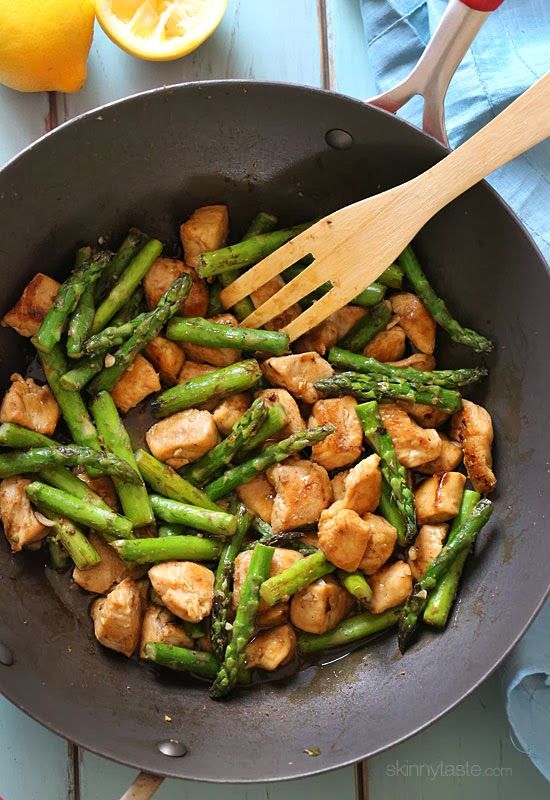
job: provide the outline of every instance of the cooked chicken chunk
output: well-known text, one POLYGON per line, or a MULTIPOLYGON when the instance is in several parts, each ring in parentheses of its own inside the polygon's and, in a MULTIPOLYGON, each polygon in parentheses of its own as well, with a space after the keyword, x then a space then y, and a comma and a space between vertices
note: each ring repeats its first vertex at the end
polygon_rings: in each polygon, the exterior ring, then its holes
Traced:
POLYGON ((333 497, 329 476, 324 468, 307 460, 298 460, 291 463, 285 462, 275 465, 268 470, 267 476, 269 481, 275 489, 276 493, 272 508, 271 523, 273 530, 277 532, 292 530, 317 522, 323 510, 329 506, 333 497))
POLYGON ((401 292, 393 295, 390 300, 393 311, 399 318, 400 324, 414 347, 422 353, 432 354, 435 346, 436 323, 422 303, 416 295, 408 292, 401 292))
POLYGON ((153 604, 149 604, 146 609, 144 614, 141 632, 140 651, 140 657, 145 658, 145 645, 150 642, 159 643, 192 649, 194 645, 193 641, 187 634, 184 628, 167 609, 153 604))
POLYGON ((204 316, 208 308, 208 290, 205 282, 201 280, 193 268, 180 260, 161 257, 156 259, 147 273, 143 281, 143 286, 148 307, 152 310, 158 303, 161 297, 165 293, 180 274, 185 273, 189 274, 192 280, 192 285, 188 296, 180 306, 180 313, 184 316, 204 316))
POLYGON ((391 556, 397 540, 397 532, 395 528, 381 516, 370 513, 363 514, 363 521, 370 527, 370 538, 359 567, 368 575, 376 573, 386 562, 391 556))
POLYGON ((404 410, 396 404, 389 403, 380 405, 380 416, 385 427, 392 439, 399 462, 406 468, 414 468, 420 465, 433 460, 439 456, 442 447, 441 440, 436 430, 422 428, 413 421, 404 410))
POLYGON ((440 455, 435 459, 417 467, 417 471, 426 474, 437 474, 454 471, 458 467, 462 460, 463 455, 461 446, 455 442, 451 441, 445 434, 439 433, 442 444, 440 455))
POLYGON ((345 490, 345 482, 346 478, 350 471, 349 469, 337 473, 331 480, 331 483, 333 491, 333 496, 335 501, 341 500, 344 498, 345 490))
POLYGON ((143 610, 143 604, 139 587, 132 579, 126 578, 112 589, 107 595, 96 600, 91 607, 91 615, 94 622, 94 630, 97 640, 107 648, 120 652, 129 657, 133 654, 139 643, 143 610))
POLYGON ((233 427, 248 409, 250 405, 250 400, 247 394, 241 393, 237 393, 226 398, 221 401, 212 412, 214 420, 219 432, 223 436, 227 436, 233 427))
POLYGON ((27 479, 19 476, 14 476, 2 480, 0 484, 0 514, 4 532, 13 552, 18 552, 24 547, 40 540, 48 533, 48 528, 38 521, 25 491, 25 487, 31 482, 27 479))
POLYGON ((219 435, 212 415, 209 411, 197 409, 189 409, 172 415, 154 424, 147 432, 145 436, 148 447, 156 458, 166 462, 176 469, 181 467, 198 459, 219 443, 219 435))
POLYGON ((216 368, 210 365, 199 363, 189 360, 187 360, 183 365, 178 376, 178 383, 183 383, 189 380, 212 372, 216 368))
POLYGON ((397 405, 407 412, 422 428, 438 428, 444 424, 450 417, 449 413, 428 404, 423 404, 404 401, 397 401, 397 405))
POLYGON ((354 397, 346 396, 345 397, 319 400, 314 404, 308 424, 311 427, 329 424, 335 426, 335 431, 312 448, 312 459, 327 469, 332 470, 355 463, 362 453, 363 430, 355 409, 357 402, 354 397))
POLYGON ((344 480, 344 491, 342 497, 343 506, 354 511, 361 516, 367 512, 374 512, 379 505, 382 477, 379 467, 380 459, 377 454, 372 454, 355 465, 347 474, 344 480))
POLYGON ((93 567, 83 570, 75 567, 72 576, 74 581, 84 590, 99 594, 103 594, 109 591, 113 585, 130 576, 130 571, 128 566, 120 557, 117 552, 96 533, 92 530, 89 535, 89 539, 101 558, 101 562, 93 567))
POLYGON ((151 394, 160 390, 161 386, 158 375, 152 365, 142 355, 138 355, 118 380, 111 391, 112 397, 116 405, 125 414, 151 394))
MULTIPOLYGON (((257 308, 278 292, 285 284, 281 276, 277 275, 252 293, 250 297, 255 308, 257 308)), ((271 330, 278 330, 284 327, 297 317, 301 313, 301 309, 298 304, 294 304, 270 321, 265 324, 265 328, 271 330)))
POLYGON ((289 663, 295 656, 297 643, 295 631, 290 624, 283 624, 260 633, 246 646, 246 669, 260 669, 268 671, 272 671, 289 663))
POLYGON ((299 353, 315 351, 322 356, 344 336, 348 333, 355 323, 367 313, 364 309, 357 306, 348 305, 333 314, 308 333, 298 339, 294 346, 294 350, 299 353))
POLYGON ((77 477, 85 483, 111 508, 116 511, 119 507, 118 496, 113 481, 109 476, 105 475, 94 477, 89 476, 84 468, 79 467, 75 470, 77 477))
POLYGON ((496 485, 496 478, 492 469, 492 457, 491 448, 493 440, 493 427, 491 417, 485 408, 468 400, 462 400, 462 410, 453 416, 451 427, 451 437, 459 441, 462 445, 466 470, 475 490, 483 494, 492 492, 496 485))
POLYGON ((42 273, 37 273, 25 288, 21 296, 13 308, 3 316, 2 324, 11 327, 23 336, 30 337, 37 333, 45 316, 51 307, 61 285, 52 278, 42 273))
MULTIPOLYGON (((232 607, 235 611, 237 607, 240 597, 241 589, 249 569, 252 556, 252 550, 243 551, 237 555, 234 565, 232 607)), ((285 548, 275 547, 270 566, 270 577, 281 573, 297 561, 302 559, 303 557, 299 552, 285 548)), ((265 602, 261 599, 258 611, 263 613, 267 608, 265 602)))
POLYGON ((15 373, 11 375, 11 385, 4 396, 0 409, 0 422, 8 422, 15 423, 24 427, 46 435, 52 435, 55 431, 60 414, 60 409, 48 385, 40 386, 31 378, 24 379, 20 374, 15 373))
POLYGON ((239 498, 249 510, 270 524, 272 514, 275 491, 271 483, 267 479, 263 473, 254 478, 250 481, 237 487, 236 492, 239 498))
POLYGON ((337 501, 328 509, 321 514, 318 530, 319 544, 328 559, 337 567, 352 572, 358 568, 365 552, 371 535, 371 527, 355 511, 345 508, 342 501, 337 501))
POLYGON ((369 584, 374 594, 368 604, 369 610, 375 614, 379 614, 404 602, 412 591, 413 584, 410 566, 401 560, 381 568, 381 569, 369 578, 369 584))
POLYGON ((226 244, 229 227, 229 218, 227 206, 219 204, 201 207, 195 210, 189 219, 180 226, 180 236, 186 263, 195 268, 200 264, 200 255, 205 252, 219 249, 226 244))
POLYGON ((388 362, 391 366, 400 367, 409 367, 421 371, 430 371, 435 369, 436 365, 435 359, 432 354, 414 353, 413 355, 396 361, 388 362))
POLYGON ((449 526, 446 524, 425 524, 422 525, 413 545, 408 552, 408 561, 414 580, 419 581, 431 561, 438 555, 442 548, 448 532, 449 526))
POLYGON ((262 370, 265 376, 272 384, 286 389, 292 394, 307 403, 315 403, 319 398, 318 392, 313 385, 315 381, 331 376, 334 372, 330 364, 314 352, 269 358, 262 364, 262 370))
POLYGON ((381 362, 391 362, 402 358, 405 352, 406 340, 406 333, 400 325, 394 325, 393 327, 379 332, 373 338, 363 349, 363 355, 374 358, 381 362))
POLYGON ((448 521, 457 515, 460 508, 466 478, 462 473, 454 472, 446 472, 440 475, 434 475, 426 479, 415 488, 415 501, 418 525, 429 524, 435 524, 448 521))
POLYGON ((213 599, 214 573, 206 567, 200 564, 188 561, 168 561, 154 565, 149 569, 148 574, 154 589, 160 597, 164 605, 176 616, 188 622, 199 622, 211 613, 213 599))
POLYGON ((257 613, 255 623, 257 629, 264 629, 274 627, 288 621, 290 608, 289 602, 282 602, 257 613))
POLYGON ((144 351, 145 354, 155 369, 160 375, 162 381, 167 385, 172 386, 178 383, 178 376, 186 359, 182 349, 174 342, 158 335, 148 344, 144 351))
POLYGON ((298 406, 295 400, 289 392, 284 389, 268 389, 257 392, 256 396, 262 398, 269 408, 277 403, 282 406, 287 418, 287 423, 274 438, 279 439, 283 439, 306 428, 306 425, 302 417, 298 406))
POLYGON ((298 592, 292 597, 290 609, 290 616, 292 624, 299 629, 311 633, 320 634, 332 629, 346 617, 353 603, 351 596, 338 581, 330 575, 316 580, 308 586, 298 592))
MULTIPOLYGON (((187 358, 196 362, 203 362, 211 365, 217 368, 231 365, 241 359, 241 351, 236 349, 211 347, 183 342, 181 345, 187 358)), ((223 313, 210 318, 210 321, 220 324, 224 324, 233 327, 237 327, 238 323, 235 317, 231 314, 223 313)))

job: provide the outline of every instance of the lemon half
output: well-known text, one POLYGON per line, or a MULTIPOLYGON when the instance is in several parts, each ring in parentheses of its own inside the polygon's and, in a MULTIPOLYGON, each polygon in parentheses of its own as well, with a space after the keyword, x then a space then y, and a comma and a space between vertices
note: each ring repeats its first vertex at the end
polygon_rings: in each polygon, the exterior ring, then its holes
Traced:
POLYGON ((177 59, 191 52, 210 36, 219 24, 226 10, 227 0, 96 0, 96 15, 106 34, 118 45, 127 52, 143 59, 155 61, 164 61, 177 59))

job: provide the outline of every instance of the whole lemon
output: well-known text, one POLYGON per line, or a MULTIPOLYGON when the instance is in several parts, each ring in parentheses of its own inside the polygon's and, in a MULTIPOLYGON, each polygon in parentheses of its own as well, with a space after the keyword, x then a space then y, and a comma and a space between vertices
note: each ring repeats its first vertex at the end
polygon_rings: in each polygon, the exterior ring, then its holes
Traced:
POLYGON ((11 88, 26 92, 45 91, 77 92, 86 80, 86 62, 93 35, 94 15, 94 0, 0 0, 0 82, 11 88))

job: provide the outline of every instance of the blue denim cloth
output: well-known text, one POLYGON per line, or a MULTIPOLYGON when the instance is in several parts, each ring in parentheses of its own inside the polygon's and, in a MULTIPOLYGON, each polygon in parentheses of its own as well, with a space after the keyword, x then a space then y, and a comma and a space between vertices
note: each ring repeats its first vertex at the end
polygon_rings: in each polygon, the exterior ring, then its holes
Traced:
MULTIPOLYGON (((488 18, 452 81, 446 98, 446 126, 451 146, 455 147, 471 135, 550 69, 550 0, 505 0, 502 6, 488 18)), ((550 780, 550 602, 515 649, 503 668, 508 716, 519 743, 545 777, 550 780)), ((419 59, 446 6, 446 0, 361 0, 364 26, 368 44, 370 62, 379 92, 387 90, 404 78, 419 59)), ((522 220, 546 258, 550 262, 550 139, 494 173, 488 180, 522 220)), ((400 113, 411 122, 420 124, 422 108, 420 98, 413 98, 400 113)))

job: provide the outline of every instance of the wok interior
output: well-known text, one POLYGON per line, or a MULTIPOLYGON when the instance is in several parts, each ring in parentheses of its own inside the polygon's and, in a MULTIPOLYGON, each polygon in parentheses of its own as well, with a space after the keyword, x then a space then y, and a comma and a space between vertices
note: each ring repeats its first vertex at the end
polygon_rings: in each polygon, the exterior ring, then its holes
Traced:
MULTIPOLYGON (((183 677, 166 675, 98 648, 88 618, 89 598, 66 578, 43 569, 41 558, 29 553, 12 558, 3 539, 0 546, 0 641, 13 650, 15 665, 0 669, 0 688, 13 700, 43 722, 86 747, 150 771, 206 780, 250 781, 299 776, 348 763, 399 740, 447 710, 487 674, 522 631, 547 589, 546 565, 550 550, 543 520, 549 437, 542 417, 549 370, 545 344, 549 339, 549 284, 542 260, 520 227, 486 186, 477 187, 440 214, 418 237, 418 253, 434 283, 461 321, 491 336, 498 346, 488 362, 490 377, 480 396, 495 421, 499 489, 495 512, 468 565, 459 602, 444 636, 426 632, 419 643, 401 659, 394 636, 385 637, 328 666, 307 668, 294 680, 265 684, 222 704, 207 700, 203 686, 183 677), (175 737, 189 748, 186 757, 172 760, 157 751, 158 741, 175 737), (322 754, 313 760, 303 751, 318 746, 322 754)), ((306 220, 410 178, 442 156, 442 148, 414 130, 356 102, 310 90, 257 84, 221 83, 157 91, 93 113, 56 133, 12 163, 0 176, 0 264, 3 310, 11 306, 35 271, 65 275, 76 246, 104 234, 116 244, 132 224, 166 241, 176 241, 179 223, 196 207, 213 201, 229 204, 232 235, 236 240, 257 210, 273 211, 283 224, 306 220), (334 151, 325 143, 325 132, 339 127, 353 134, 353 147, 334 151)), ((3 387, 31 354, 14 332, 2 328, 0 377, 3 387)), ((449 347, 439 331, 438 365, 468 366, 480 360, 461 348, 449 347)))

